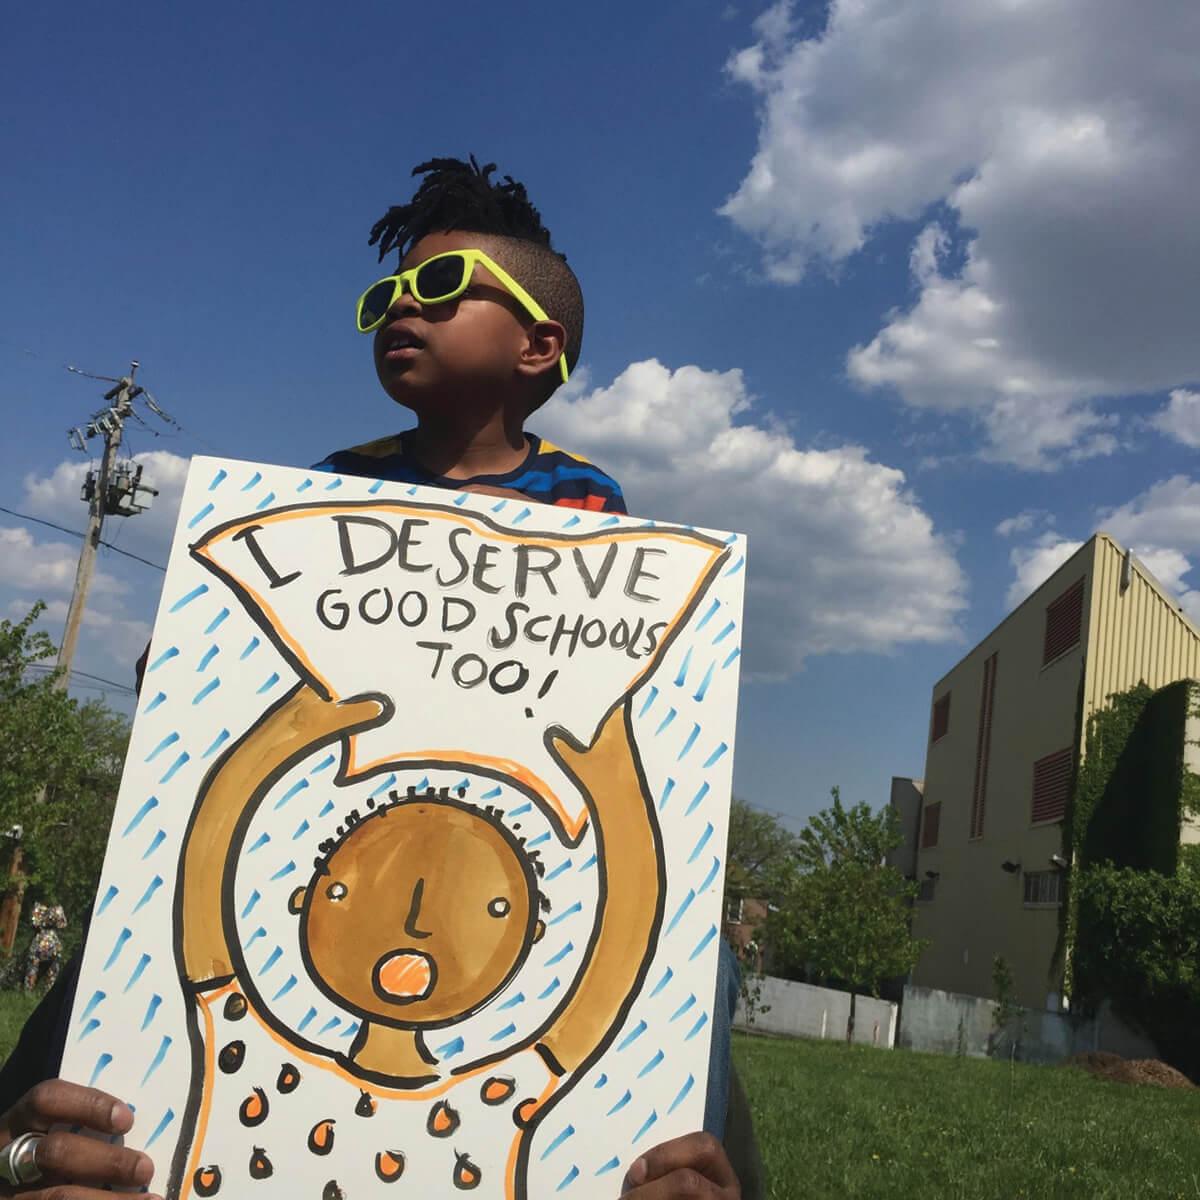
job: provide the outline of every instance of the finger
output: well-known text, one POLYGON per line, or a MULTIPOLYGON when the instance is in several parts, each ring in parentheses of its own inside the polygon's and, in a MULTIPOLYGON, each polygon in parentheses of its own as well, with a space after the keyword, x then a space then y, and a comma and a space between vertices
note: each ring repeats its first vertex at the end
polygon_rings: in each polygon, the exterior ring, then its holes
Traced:
POLYGON ((108 1184, 139 1187, 149 1184, 154 1174, 154 1166, 150 1157, 144 1153, 92 1138, 61 1131, 49 1134, 38 1143, 34 1159, 37 1168, 45 1175, 67 1182, 85 1182, 89 1184, 108 1184))
POLYGON ((7 1132, 9 1139, 25 1132, 44 1132, 55 1124, 78 1125, 107 1134, 126 1133, 133 1125, 133 1114, 126 1105, 112 1096, 99 1090, 57 1079, 42 1082, 26 1092, 0 1122, 7 1132))
POLYGON ((632 1164, 626 1176, 625 1187, 629 1189, 664 1178, 675 1171, 690 1170, 720 1187, 736 1186, 737 1180, 721 1142, 708 1133, 696 1132, 659 1144, 648 1151, 632 1164))
MULTIPOLYGON (((111 1200, 113 1191, 88 1186, 56 1184, 33 1191, 25 1189, 16 1194, 0 1183, 0 1196, 20 1196, 21 1200, 111 1200)), ((160 1196, 147 1194, 142 1196, 142 1200, 163 1200, 160 1196)))
POLYGON ((682 1167, 624 1193, 625 1200, 721 1200, 734 1200, 738 1192, 729 1190, 689 1167, 682 1167))

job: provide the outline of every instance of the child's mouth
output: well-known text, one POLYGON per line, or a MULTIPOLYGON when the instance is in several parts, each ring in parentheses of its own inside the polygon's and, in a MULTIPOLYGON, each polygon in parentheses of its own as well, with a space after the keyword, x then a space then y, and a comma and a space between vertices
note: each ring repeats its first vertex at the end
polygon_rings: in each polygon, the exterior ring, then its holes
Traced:
POLYGON ((376 964, 373 974, 373 980, 376 993, 389 1002, 403 1004, 426 998, 433 991, 437 976, 436 963, 430 956, 412 949, 404 949, 386 953, 376 964))

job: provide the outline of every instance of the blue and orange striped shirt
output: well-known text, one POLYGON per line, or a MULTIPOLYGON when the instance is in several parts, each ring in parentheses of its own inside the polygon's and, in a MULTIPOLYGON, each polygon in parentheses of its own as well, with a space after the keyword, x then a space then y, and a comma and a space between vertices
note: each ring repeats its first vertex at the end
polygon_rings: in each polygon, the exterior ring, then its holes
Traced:
POLYGON ((467 485, 484 485, 505 488, 519 492, 536 502, 566 507, 623 514, 627 512, 620 486, 615 480, 583 457, 572 454, 533 434, 525 433, 529 448, 525 461, 507 473, 482 475, 464 479, 454 479, 430 473, 406 452, 406 436, 401 433, 333 453, 315 466, 316 470, 433 487, 460 489, 467 485))

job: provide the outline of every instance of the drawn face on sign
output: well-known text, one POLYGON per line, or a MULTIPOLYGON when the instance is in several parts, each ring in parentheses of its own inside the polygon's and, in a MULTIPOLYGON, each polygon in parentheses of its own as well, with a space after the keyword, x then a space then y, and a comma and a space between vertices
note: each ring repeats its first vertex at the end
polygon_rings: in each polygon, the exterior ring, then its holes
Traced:
POLYGON ((534 861, 494 815, 441 796, 388 804, 353 824, 317 867, 307 887, 294 892, 289 907, 300 915, 302 956, 315 983, 334 1000, 370 1020, 401 1028, 434 1027, 458 1020, 484 1005, 508 982, 541 932, 534 861))

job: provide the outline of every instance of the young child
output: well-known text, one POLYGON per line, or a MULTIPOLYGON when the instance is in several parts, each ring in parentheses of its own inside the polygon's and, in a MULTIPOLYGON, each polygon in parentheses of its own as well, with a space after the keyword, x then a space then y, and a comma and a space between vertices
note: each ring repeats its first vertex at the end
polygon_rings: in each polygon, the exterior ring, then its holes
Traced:
MULTIPOLYGON (((391 208, 370 232, 382 258, 394 248, 400 255, 399 271, 367 289, 357 305, 358 329, 374 335, 374 364, 385 392, 417 417, 414 428, 327 456, 318 466, 334 472, 525 498, 562 506, 623 513, 626 507, 617 482, 590 463, 525 431, 525 421, 568 377, 579 357, 583 326, 583 300, 578 281, 551 241, 523 186, 508 178, 492 181, 494 167, 438 158, 415 169, 424 179, 409 204, 391 208)), ((651 1150, 631 1168, 624 1187, 639 1200, 679 1195, 748 1196, 757 1192, 757 1158, 744 1098, 730 1075, 728 1031, 736 989, 726 958, 718 984, 705 1132, 651 1150), (726 1125, 726 1097, 735 1100, 728 1117, 736 1174, 718 1138, 726 1125)), ((69 986, 35 1017, 0 1079, 0 1147, 27 1131, 40 1131, 57 1122, 78 1123, 110 1134, 127 1130, 133 1119, 125 1105, 94 1091, 56 1080, 26 1092, 32 1082, 55 1074, 76 972, 68 970, 69 986), (47 1044, 56 1061, 43 1066, 47 1044)), ((35 1168, 71 1183, 139 1185, 151 1176, 146 1155, 66 1134, 53 1134, 38 1145, 35 1168)))

